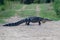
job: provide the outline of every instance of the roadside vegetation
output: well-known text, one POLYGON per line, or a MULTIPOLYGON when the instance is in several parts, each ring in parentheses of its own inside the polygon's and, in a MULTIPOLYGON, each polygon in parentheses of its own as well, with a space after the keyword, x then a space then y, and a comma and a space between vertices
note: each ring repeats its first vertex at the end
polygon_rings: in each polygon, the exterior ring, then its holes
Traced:
MULTIPOLYGON (((2 5, 0 4, 0 23, 4 23, 4 20, 3 19, 6 19, 11 17, 14 16, 16 13, 18 16, 20 16, 20 17, 38 16, 36 15, 36 6, 39 5, 39 9, 40 9, 39 16, 44 18, 48 18, 53 20, 60 20, 59 14, 60 15, 60 11, 59 10, 60 10, 60 6, 59 6, 60 1, 58 2, 58 0, 55 0, 54 3, 51 2, 50 4, 48 1, 46 3, 44 3, 45 1, 44 2, 42 1, 42 2, 39 2, 39 0, 36 1, 36 0, 30 4, 30 3, 26 4, 27 1, 24 2, 25 4, 22 3, 22 0, 21 0, 20 1, 18 0, 18 1, 11 0, 11 1, 9 0, 9 1, 5 1, 3 0, 4 1, 4 3, 2 3, 2 5), (21 10, 23 8, 24 5, 27 5, 26 8, 24 10, 21 10), (20 2, 21 2, 21 3, 20 2), (20 10, 21 10, 21 11, 20 10)), ((1 3, 1 2, 0 2, 1 3)))

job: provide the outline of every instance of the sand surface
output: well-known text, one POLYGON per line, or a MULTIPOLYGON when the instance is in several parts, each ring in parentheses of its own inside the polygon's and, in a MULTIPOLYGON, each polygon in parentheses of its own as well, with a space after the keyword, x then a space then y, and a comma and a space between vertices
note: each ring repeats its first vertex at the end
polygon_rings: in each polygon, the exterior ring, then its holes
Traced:
MULTIPOLYGON (((52 21, 44 23, 43 23, 40 25, 37 24, 39 23, 30 23, 30 25, 28 26, 23 23, 23 24, 16 26, 9 27, 5 26, 2 26, 0 23, 0 40, 60 40, 60 21, 52 21)), ((8 19, 4 19, 8 22, 6 23, 9 23, 21 20, 22 19, 24 18, 20 18, 15 16, 15 17, 10 18, 8 19), (14 20, 16 21, 11 21, 14 20), (13 18, 14 18, 14 19, 13 20, 13 18)))

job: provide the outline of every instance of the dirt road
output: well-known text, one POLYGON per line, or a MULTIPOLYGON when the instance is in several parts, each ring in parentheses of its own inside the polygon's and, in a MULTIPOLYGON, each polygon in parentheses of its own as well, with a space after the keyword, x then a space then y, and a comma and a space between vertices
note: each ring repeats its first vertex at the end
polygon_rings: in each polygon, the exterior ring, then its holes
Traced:
MULTIPOLYGON (((13 27, 3 27, 1 24, 0 29, 0 40, 60 40, 60 21, 53 21, 49 22, 43 23, 40 25, 37 24, 39 23, 32 23, 28 26, 24 24, 24 23, 18 26, 13 26, 15 27, 11 26, 13 27)), ((19 20, 23 19, 21 18, 19 19, 18 17, 14 17, 17 18, 16 20, 20 19, 19 20)), ((13 18, 9 20, 10 23, 11 21, 13 18)), ((5 20, 9 21, 7 19, 5 20)))

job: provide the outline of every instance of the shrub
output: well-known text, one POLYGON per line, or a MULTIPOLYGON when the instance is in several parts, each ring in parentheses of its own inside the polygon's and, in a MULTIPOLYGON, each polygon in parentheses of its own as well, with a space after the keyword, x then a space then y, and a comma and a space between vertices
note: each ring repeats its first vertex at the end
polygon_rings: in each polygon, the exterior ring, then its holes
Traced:
POLYGON ((57 15, 58 16, 60 16, 60 0, 54 0, 54 8, 57 15))

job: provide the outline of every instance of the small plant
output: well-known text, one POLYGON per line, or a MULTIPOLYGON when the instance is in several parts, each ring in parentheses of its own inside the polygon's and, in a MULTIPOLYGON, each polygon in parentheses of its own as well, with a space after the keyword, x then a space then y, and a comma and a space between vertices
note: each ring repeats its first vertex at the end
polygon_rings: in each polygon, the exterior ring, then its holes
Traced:
POLYGON ((54 0, 54 8, 57 15, 58 16, 60 17, 60 0, 54 0))

